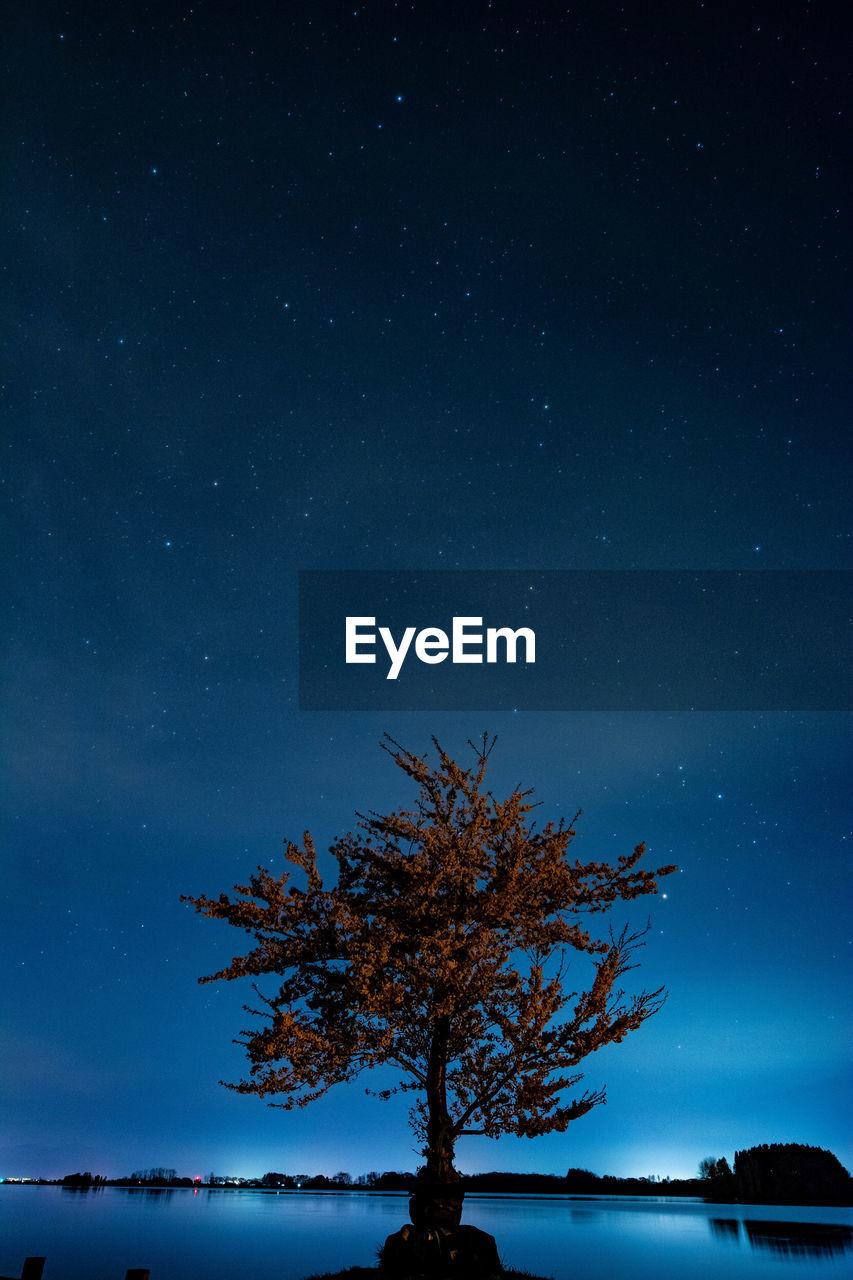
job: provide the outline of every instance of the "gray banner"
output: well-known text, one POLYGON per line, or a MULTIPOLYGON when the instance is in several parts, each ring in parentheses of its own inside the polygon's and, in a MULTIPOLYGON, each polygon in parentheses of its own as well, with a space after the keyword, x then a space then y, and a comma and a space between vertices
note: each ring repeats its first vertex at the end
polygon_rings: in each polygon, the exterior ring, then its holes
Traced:
POLYGON ((439 571, 415 572, 307 571, 300 573, 300 710, 838 710, 851 707, 849 574, 841 571, 439 571))

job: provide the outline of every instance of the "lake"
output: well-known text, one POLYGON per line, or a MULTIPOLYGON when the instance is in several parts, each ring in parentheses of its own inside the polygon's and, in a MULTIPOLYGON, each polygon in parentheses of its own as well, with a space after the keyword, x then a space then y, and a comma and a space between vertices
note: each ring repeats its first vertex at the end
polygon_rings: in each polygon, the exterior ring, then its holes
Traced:
MULTIPOLYGON (((0 1189, 0 1275, 18 1276, 26 1255, 46 1256, 44 1280, 123 1280, 128 1267, 150 1268, 151 1280, 299 1280, 313 1272, 374 1263, 377 1246, 408 1219, 406 1196, 357 1192, 329 1193, 170 1189, 160 1190, 107 1188, 89 1191, 5 1184, 0 1189)), ((708 1205, 699 1200, 670 1197, 536 1197, 467 1195, 463 1220, 495 1235, 503 1262, 561 1280, 715 1280, 755 1280, 827 1278, 848 1274, 853 1260, 853 1209, 844 1208, 708 1205)))

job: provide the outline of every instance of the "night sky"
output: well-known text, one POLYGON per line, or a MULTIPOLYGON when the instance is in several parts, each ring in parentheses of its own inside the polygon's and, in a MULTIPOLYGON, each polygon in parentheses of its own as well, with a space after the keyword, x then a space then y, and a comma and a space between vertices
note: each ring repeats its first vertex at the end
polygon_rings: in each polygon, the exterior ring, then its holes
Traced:
POLYGON ((413 1169, 420 1161, 403 1105, 366 1097, 360 1081, 292 1114, 220 1088, 245 1068, 233 1038, 246 1023, 239 984, 196 985, 240 950, 241 937, 180 904, 180 895, 227 891, 260 864, 282 868, 281 840, 309 828, 323 851, 360 810, 407 806, 413 791, 377 746, 384 730, 417 752, 435 735, 456 755, 485 730, 499 734, 490 777, 496 792, 532 784, 544 819, 582 813, 576 852, 612 860, 645 839, 651 866, 677 862, 660 895, 613 915, 651 923, 637 984, 670 988, 665 1010, 634 1035, 585 1063, 587 1086, 608 1086, 608 1102, 558 1136, 459 1142, 459 1168, 692 1175, 700 1159, 762 1142, 797 1141, 828 1147, 849 1167, 849 725, 841 712, 299 712, 296 572, 306 569, 837 569, 847 567, 849 154, 847 56, 833 3, 428 3, 134 4, 16 5, 6 55, 4 235, 6 644, 3 733, 3 1176, 59 1176, 84 1168, 110 1176, 161 1164, 188 1176, 413 1169))

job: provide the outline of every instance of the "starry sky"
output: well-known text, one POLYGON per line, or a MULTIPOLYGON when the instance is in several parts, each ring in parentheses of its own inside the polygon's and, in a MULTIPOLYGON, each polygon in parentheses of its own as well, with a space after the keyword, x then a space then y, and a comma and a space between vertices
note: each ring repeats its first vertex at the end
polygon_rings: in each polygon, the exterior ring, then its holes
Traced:
POLYGON ((420 1162, 403 1107, 343 1086, 307 1110, 288 1114, 219 1087, 244 1069, 233 1038, 246 1023, 238 984, 196 985, 240 949, 239 936, 182 906, 179 894, 227 891, 259 865, 281 867, 281 840, 311 829, 321 850, 353 824, 353 810, 407 805, 409 785, 377 747, 384 730, 419 752, 434 732, 454 754, 485 729, 499 735, 490 778, 495 790, 533 785, 543 818, 581 816, 577 856, 614 859, 645 839, 652 865, 679 864, 660 896, 613 918, 652 921, 637 983, 669 986, 666 1008, 631 1038, 587 1062, 586 1084, 608 1087, 608 1102, 558 1136, 460 1142, 459 1167, 689 1176, 702 1158, 773 1140, 817 1143, 853 1165, 849 1108, 849 725, 842 712, 304 711, 298 710, 298 570, 847 569, 847 420, 848 68, 831 3, 470 2, 44 3, 14 11, 4 73, 5 587, 2 995, 4 1042, 0 1176, 57 1176, 168 1165, 187 1175, 413 1168, 420 1162))

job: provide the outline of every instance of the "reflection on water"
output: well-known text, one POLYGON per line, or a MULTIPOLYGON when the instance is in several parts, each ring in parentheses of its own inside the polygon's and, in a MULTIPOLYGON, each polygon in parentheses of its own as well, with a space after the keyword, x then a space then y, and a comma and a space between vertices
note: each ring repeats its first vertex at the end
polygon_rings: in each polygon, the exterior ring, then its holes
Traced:
MULTIPOLYGON (((297 1280, 350 1266, 375 1266, 377 1247, 407 1219, 407 1196, 391 1194, 299 1192, 278 1195, 251 1191, 224 1192, 194 1189, 99 1188, 97 1196, 74 1194, 52 1187, 0 1186, 0 1275, 18 1275, 25 1256, 47 1256, 49 1274, 59 1280, 113 1280, 131 1267, 148 1268, 153 1280, 297 1280)), ((853 1236, 853 1212, 850 1208, 786 1207, 708 1204, 696 1198, 535 1196, 474 1195, 466 1199, 465 1220, 495 1236, 504 1264, 558 1280, 802 1280, 839 1280, 849 1273, 853 1236)))
MULTIPOLYGON (((153 1203, 168 1203, 169 1199, 175 1194, 175 1188, 163 1187, 128 1186, 120 1188, 122 1192, 130 1196, 143 1198, 153 1203)), ((64 1185, 59 1188, 63 1194, 70 1193, 77 1195, 102 1195, 105 1189, 102 1185, 95 1186, 89 1185, 71 1185, 64 1185)))
POLYGON ((712 1234, 722 1239, 737 1242, 739 1241, 740 1223, 738 1219, 732 1219, 710 1218, 709 1223, 712 1234))
POLYGON ((853 1228, 839 1224, 774 1220, 748 1220, 710 1218, 709 1223, 712 1234, 719 1239, 742 1244, 741 1224, 750 1245, 757 1250, 765 1250, 777 1256, 803 1259, 844 1255, 853 1249, 853 1228))
POLYGON ((853 1246, 853 1230, 846 1226, 832 1224, 745 1220, 744 1224, 750 1243, 753 1247, 788 1257, 837 1256, 850 1251, 853 1246))
POLYGON ((570 1221, 576 1224, 589 1224, 602 1216, 598 1210, 571 1208, 569 1212, 570 1221))

